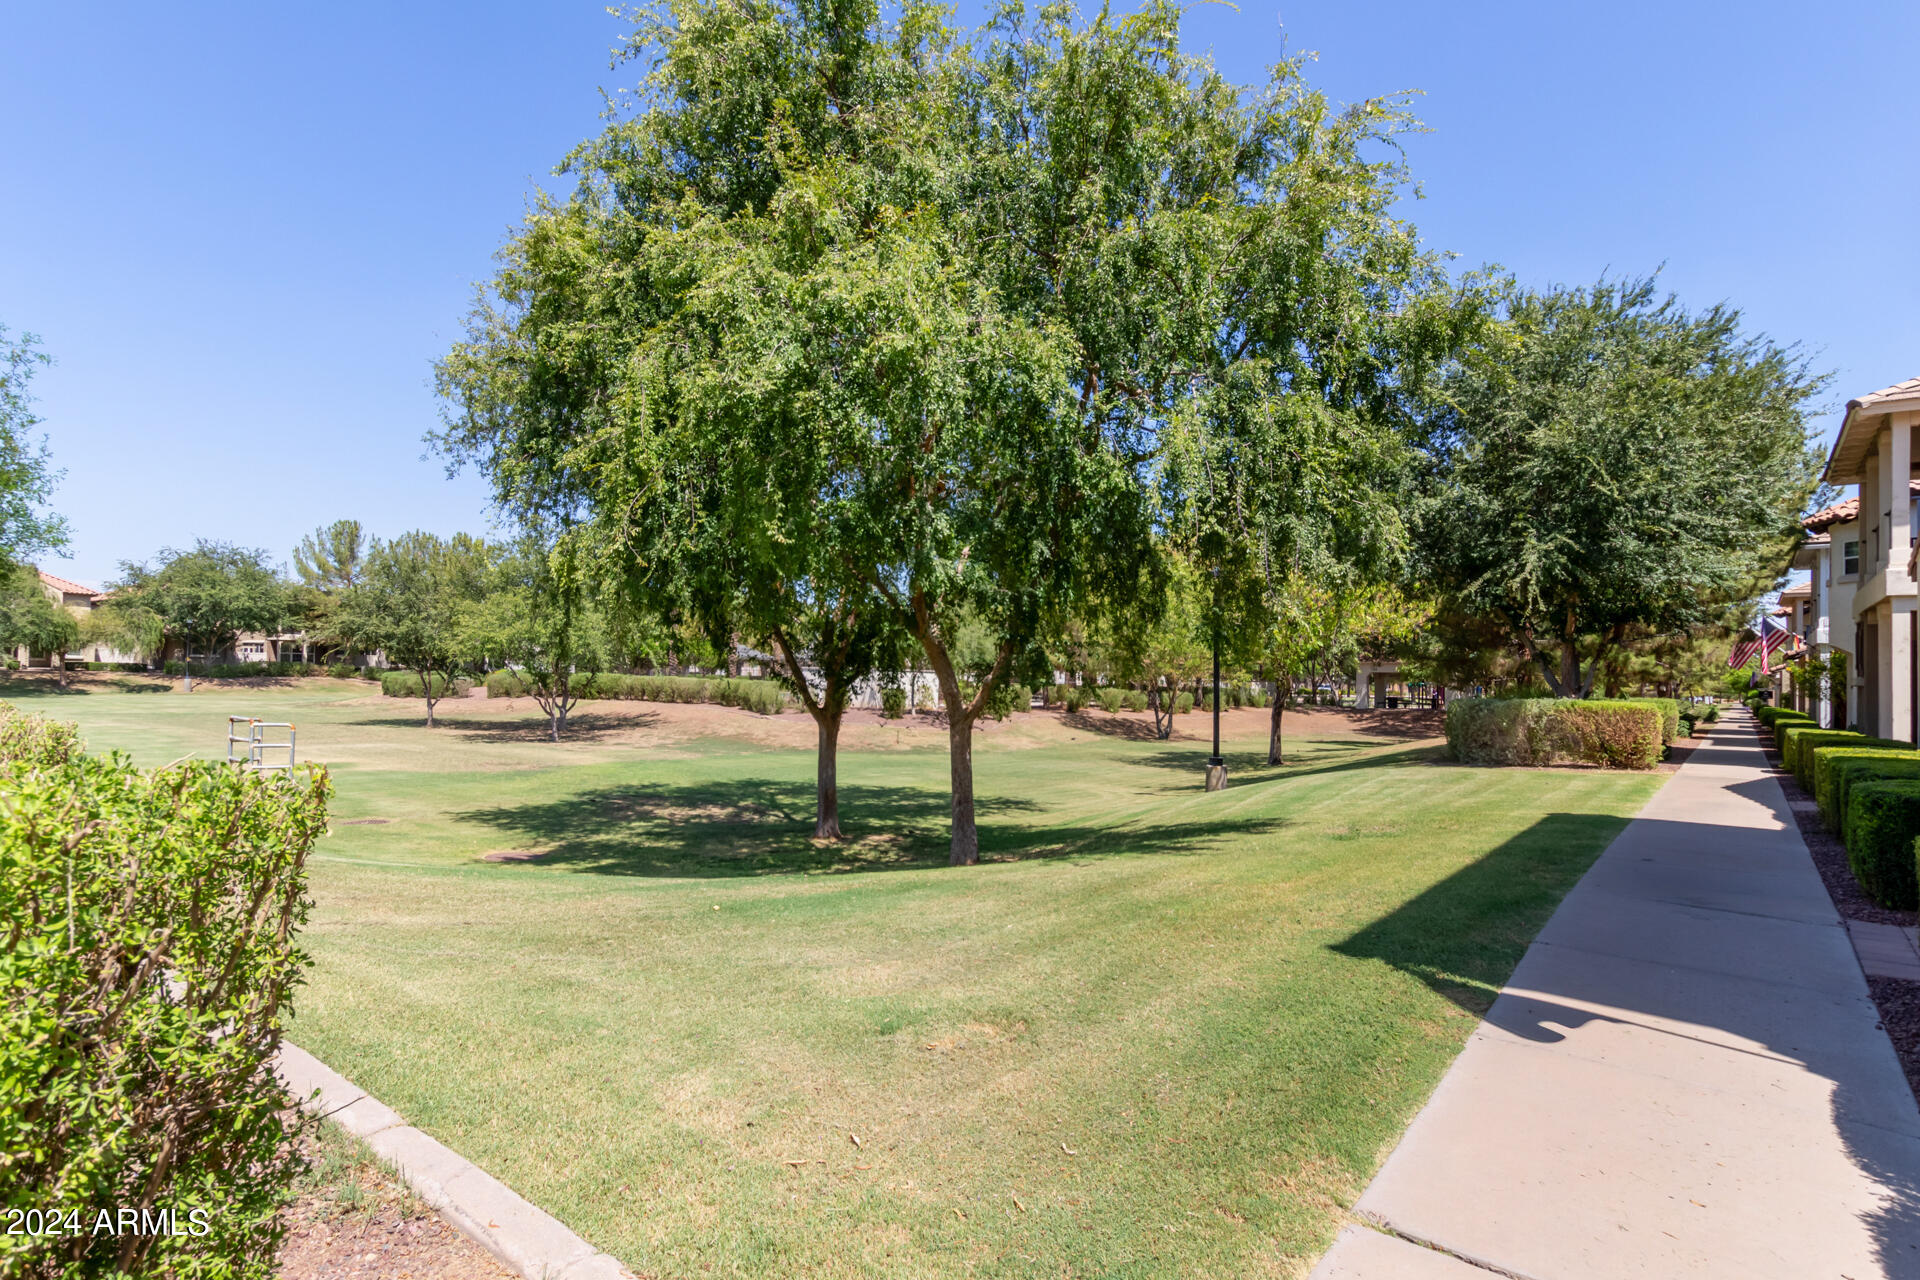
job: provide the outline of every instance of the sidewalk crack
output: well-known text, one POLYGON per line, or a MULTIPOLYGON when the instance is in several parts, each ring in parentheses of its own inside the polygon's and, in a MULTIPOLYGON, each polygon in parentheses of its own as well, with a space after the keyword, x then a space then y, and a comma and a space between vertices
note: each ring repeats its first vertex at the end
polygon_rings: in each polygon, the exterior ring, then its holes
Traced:
POLYGON ((1357 1211, 1355 1219, 1364 1225, 1410 1244, 1442 1254, 1464 1264, 1508 1280, 1538 1280, 1533 1275, 1508 1269, 1450 1248, 1435 1241, 1404 1231, 1376 1215, 1357 1211))

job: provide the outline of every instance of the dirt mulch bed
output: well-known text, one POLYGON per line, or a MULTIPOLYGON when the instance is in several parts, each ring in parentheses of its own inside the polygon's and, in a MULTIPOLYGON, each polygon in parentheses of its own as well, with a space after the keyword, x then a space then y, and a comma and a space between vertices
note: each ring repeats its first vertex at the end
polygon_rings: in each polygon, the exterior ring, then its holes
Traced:
POLYGON ((324 1131, 307 1143, 312 1166, 295 1201, 284 1213, 290 1228, 280 1251, 279 1280, 517 1280, 515 1273, 431 1211, 365 1148, 337 1130, 324 1131))
MULTIPOLYGON (((1783 769, 1770 732, 1760 728, 1760 740, 1815 865, 1836 908, 1843 918, 1865 922, 1911 927, 1920 921, 1920 913, 1882 907, 1865 894, 1851 872, 1844 845, 1826 828, 1811 797, 1801 787, 1793 774, 1783 769)), ((1869 975, 1867 983, 1883 1025, 1889 1035, 1916 1098, 1920 1100, 1920 983, 1869 975)))

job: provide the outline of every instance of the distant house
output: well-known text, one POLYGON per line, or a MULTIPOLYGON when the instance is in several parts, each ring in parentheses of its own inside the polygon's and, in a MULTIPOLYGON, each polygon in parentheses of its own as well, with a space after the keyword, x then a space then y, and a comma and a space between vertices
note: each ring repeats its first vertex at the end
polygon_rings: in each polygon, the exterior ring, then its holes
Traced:
MULTIPOLYGON (((41 587, 51 601, 61 605, 84 623, 105 596, 84 585, 38 570, 37 574, 41 587)), ((137 663, 143 661, 142 655, 125 653, 109 645, 83 642, 79 650, 62 655, 67 666, 89 662, 116 663, 137 663)), ((49 668, 53 666, 53 655, 49 653, 32 653, 24 645, 16 648, 14 657, 22 666, 32 668, 49 668)))

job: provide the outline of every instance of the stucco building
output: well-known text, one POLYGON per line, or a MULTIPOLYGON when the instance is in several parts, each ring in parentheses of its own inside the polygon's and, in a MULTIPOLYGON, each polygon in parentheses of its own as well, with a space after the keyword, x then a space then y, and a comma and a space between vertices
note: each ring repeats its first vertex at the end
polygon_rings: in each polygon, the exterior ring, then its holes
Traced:
POLYGON ((1825 534, 1825 546, 1809 537, 1795 563, 1812 570, 1812 613, 1815 630, 1824 629, 1826 647, 1848 653, 1846 686, 1826 699, 1824 723, 1842 723, 1877 736, 1915 742, 1920 725, 1920 620, 1916 613, 1915 542, 1920 526, 1920 504, 1915 504, 1915 427, 1920 424, 1920 377, 1850 400, 1823 477, 1828 483, 1858 485, 1858 495, 1808 519, 1809 533, 1825 534), (1834 716, 1836 701, 1844 701, 1843 715, 1834 716))

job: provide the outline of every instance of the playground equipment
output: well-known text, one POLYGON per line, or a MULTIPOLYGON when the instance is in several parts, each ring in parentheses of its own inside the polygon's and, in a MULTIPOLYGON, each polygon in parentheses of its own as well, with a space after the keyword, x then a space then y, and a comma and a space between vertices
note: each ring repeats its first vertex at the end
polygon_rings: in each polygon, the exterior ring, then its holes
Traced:
POLYGON ((268 722, 246 716, 228 716, 227 757, 229 762, 261 769, 290 769, 296 761, 296 726, 290 722, 268 722), (286 730, 284 741, 268 740, 268 730, 286 730), (278 752, 285 752, 284 761, 277 757, 278 752))

